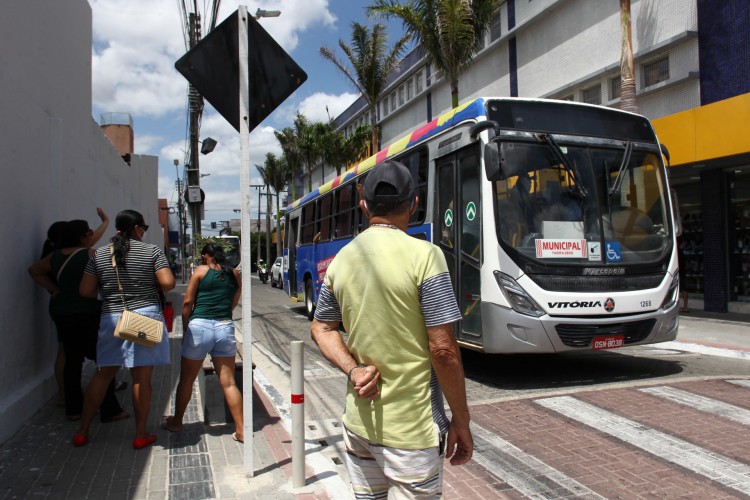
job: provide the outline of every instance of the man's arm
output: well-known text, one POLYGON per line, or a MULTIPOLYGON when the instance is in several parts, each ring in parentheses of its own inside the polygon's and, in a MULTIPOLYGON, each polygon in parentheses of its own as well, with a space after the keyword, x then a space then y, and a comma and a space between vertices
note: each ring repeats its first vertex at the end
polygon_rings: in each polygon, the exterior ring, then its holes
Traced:
POLYGON ((339 331, 339 321, 322 321, 314 318, 311 328, 311 336, 326 359, 345 373, 350 376, 350 380, 359 396, 371 400, 377 399, 379 392, 378 383, 380 379, 380 373, 374 365, 360 367, 357 361, 352 355, 343 340, 339 331))
POLYGON ((446 457, 450 459, 451 465, 460 465, 470 461, 473 451, 473 438, 469 427, 470 417, 466 397, 464 372, 459 347, 453 334, 453 325, 450 323, 427 328, 431 361, 441 388, 450 407, 452 415, 446 446, 446 457))

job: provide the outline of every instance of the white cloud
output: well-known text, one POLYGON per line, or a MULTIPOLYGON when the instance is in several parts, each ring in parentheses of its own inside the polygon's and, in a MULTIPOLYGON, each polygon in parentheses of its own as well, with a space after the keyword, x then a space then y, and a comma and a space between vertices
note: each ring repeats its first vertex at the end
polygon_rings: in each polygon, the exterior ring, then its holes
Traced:
POLYGON ((311 121, 323 122, 327 122, 329 118, 334 118, 348 108, 360 96, 349 92, 338 95, 333 95, 319 92, 309 96, 302 101, 299 106, 299 111, 311 121))
MULTIPOLYGON (((101 111, 124 111, 136 116, 158 117, 168 113, 184 110, 186 100, 187 82, 174 68, 174 62, 186 52, 183 30, 183 16, 174 0, 89 0, 93 13, 93 31, 94 39, 92 59, 93 93, 94 106, 101 111)), ((328 0, 281 0, 260 3, 253 7, 279 11, 283 12, 279 18, 261 19, 262 26, 289 52, 297 46, 300 33, 313 26, 334 25, 336 18, 329 10, 328 0)), ((240 1, 224 2, 218 17, 220 22, 237 9, 240 1)), ((203 9, 212 2, 205 0, 197 3, 203 9)), ((208 20, 203 18, 202 23, 207 26, 208 20)))

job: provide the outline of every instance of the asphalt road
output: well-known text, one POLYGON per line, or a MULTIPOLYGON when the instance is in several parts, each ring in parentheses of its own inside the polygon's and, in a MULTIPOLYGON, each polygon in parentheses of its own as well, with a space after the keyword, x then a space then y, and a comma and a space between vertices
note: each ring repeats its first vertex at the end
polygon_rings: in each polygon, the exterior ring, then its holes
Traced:
MULTIPOLYGON (((492 355, 462 351, 475 445, 474 458, 465 467, 445 467, 444 498, 748 498, 750 489, 750 355, 742 359, 692 352, 679 342, 663 346, 636 346, 607 351, 535 355, 492 355)), ((288 410, 290 341, 305 341, 305 419, 308 463, 320 477, 329 477, 327 487, 331 498, 345 498, 347 480, 339 425, 347 378, 328 364, 311 340, 303 306, 291 303, 284 292, 253 280, 253 354, 266 384, 275 394, 282 417, 288 410)), ((692 339, 697 335, 715 342, 730 327, 719 322, 685 323, 684 330, 692 339)))

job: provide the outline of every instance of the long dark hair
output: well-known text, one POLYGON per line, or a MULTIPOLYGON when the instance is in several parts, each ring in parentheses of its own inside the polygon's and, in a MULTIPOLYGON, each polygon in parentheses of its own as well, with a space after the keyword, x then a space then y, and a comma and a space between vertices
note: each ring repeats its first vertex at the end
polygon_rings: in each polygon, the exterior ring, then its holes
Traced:
POLYGON ((117 234, 111 238, 111 242, 114 248, 114 255, 117 266, 124 268, 126 265, 126 257, 130 248, 130 242, 131 236, 137 225, 144 225, 144 219, 142 214, 134 210, 123 210, 117 214, 115 221, 115 226, 117 230, 117 234))
POLYGON ((225 275, 229 277, 230 283, 235 289, 238 285, 237 280, 232 267, 227 264, 226 257, 223 249, 220 245, 212 243, 208 243, 201 249, 201 255, 208 255, 213 259, 215 263, 219 265, 221 269, 221 276, 225 275))
POLYGON ((64 248, 77 247, 81 246, 81 239, 90 230, 88 222, 84 220, 70 220, 64 227, 59 247, 64 248))
POLYGON ((44 243, 41 258, 45 257, 54 251, 55 249, 60 248, 60 242, 65 226, 69 223, 66 221, 56 221, 48 229, 47 234, 47 238, 44 243))

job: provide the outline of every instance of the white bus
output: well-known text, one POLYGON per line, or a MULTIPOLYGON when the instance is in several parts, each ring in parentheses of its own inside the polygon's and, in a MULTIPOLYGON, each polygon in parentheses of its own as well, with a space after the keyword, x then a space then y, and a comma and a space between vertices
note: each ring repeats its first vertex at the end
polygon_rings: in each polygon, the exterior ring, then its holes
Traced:
POLYGON ((310 318, 327 265, 340 249, 368 225, 358 209, 356 184, 364 182, 367 172, 389 157, 400 161, 411 169, 421 202, 407 233, 432 241, 444 251, 463 318, 456 326, 456 335, 461 346, 490 353, 531 353, 602 349, 674 340, 678 329, 678 264, 672 203, 662 154, 666 154, 646 117, 609 108, 562 101, 479 97, 428 123, 287 208, 287 226, 285 287, 293 300, 304 300, 310 318))

